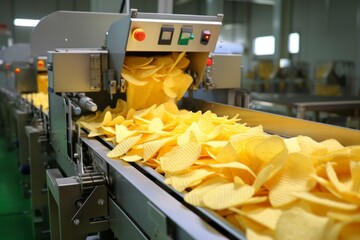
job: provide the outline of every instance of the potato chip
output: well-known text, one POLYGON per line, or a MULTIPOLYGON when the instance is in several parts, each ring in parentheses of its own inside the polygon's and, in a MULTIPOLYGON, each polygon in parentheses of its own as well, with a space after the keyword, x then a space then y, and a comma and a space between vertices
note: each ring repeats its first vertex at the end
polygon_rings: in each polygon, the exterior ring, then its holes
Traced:
POLYGON ((220 177, 214 177, 207 180, 206 180, 194 189, 184 195, 184 199, 186 202, 196 206, 204 206, 202 202, 203 195, 213 188, 229 182, 225 179, 220 177))
POLYGON ((271 230, 275 230, 278 220, 282 214, 283 212, 282 210, 278 209, 271 208, 266 206, 260 206, 262 205, 256 206, 257 205, 253 206, 246 206, 240 210, 235 208, 231 208, 233 211, 258 223, 271 230))
POLYGON ((108 135, 109 136, 115 136, 116 134, 115 129, 112 127, 106 127, 102 126, 101 128, 104 134, 108 135))
POLYGON ((159 118, 154 118, 150 120, 148 127, 148 131, 153 132, 158 132, 162 131, 162 130, 164 127, 164 125, 161 119, 159 118))
POLYGON ((331 195, 331 194, 319 192, 315 193, 303 192, 294 192, 291 194, 298 198, 317 204, 322 205, 327 207, 341 210, 350 211, 358 209, 358 206, 355 204, 353 204, 342 202, 331 195))
POLYGON ((144 161, 146 161, 153 157, 155 153, 159 151, 159 149, 169 142, 170 141, 174 139, 173 137, 168 137, 170 138, 164 138, 148 142, 144 143, 143 148, 144 146, 144 161))
POLYGON ((143 67, 149 64, 153 61, 153 58, 151 57, 132 56, 126 56, 124 62, 124 64, 128 66, 133 65, 130 67, 134 68, 139 67, 143 67))
POLYGON ((105 125, 103 126, 110 127, 115 127, 115 125, 120 124, 125 121, 125 119, 122 115, 118 115, 105 125))
POLYGON ((213 168, 227 168, 240 169, 245 171, 255 178, 256 177, 255 175, 249 167, 244 164, 243 164, 239 162, 234 161, 232 162, 221 163, 211 164, 207 165, 213 168))
POLYGON ((254 187, 257 191, 262 185, 266 185, 268 181, 272 179, 285 165, 287 161, 288 154, 286 149, 284 149, 284 150, 276 155, 270 160, 269 161, 265 167, 261 169, 256 178, 253 184, 254 187))
POLYGON ((294 137, 290 138, 284 139, 284 142, 289 153, 300 152, 301 150, 300 146, 299 145, 297 137, 294 137))
POLYGON ((114 149, 107 153, 107 157, 112 158, 118 157, 123 155, 141 139, 142 135, 136 135, 138 136, 131 137, 121 142, 117 145, 116 145, 114 149))
POLYGON ((277 207, 285 205, 290 203, 298 199, 291 194, 294 192, 310 191, 316 184, 316 180, 312 178, 312 175, 315 175, 315 169, 310 159, 304 155, 299 153, 293 153, 288 155, 288 159, 284 167, 281 171, 275 178, 269 188, 269 199, 272 206, 277 207))
POLYGON ((315 141, 311 138, 307 136, 301 136, 301 135, 297 137, 297 138, 301 151, 305 154, 319 156, 319 155, 323 155, 327 153, 327 147, 322 144, 315 141))
POLYGON ((166 176, 165 182, 171 185, 175 189, 180 192, 182 192, 191 185, 195 182, 198 182, 199 180, 203 180, 211 176, 215 173, 214 171, 208 168, 201 168, 199 169, 193 169, 177 174, 173 174, 165 173, 165 178, 166 176))
POLYGON ((263 232, 256 231, 251 228, 246 228, 246 239, 249 240, 272 240, 274 239, 272 235, 268 234, 267 234, 263 232))
POLYGON ((200 154, 201 148, 200 144, 194 143, 189 143, 187 144, 182 146, 174 147, 173 149, 163 156, 160 159, 161 168, 166 172, 179 172, 186 169, 192 165, 198 158, 200 154))
POLYGON ((350 163, 351 176, 352 180, 352 184, 351 191, 353 191, 357 193, 360 193, 360 162, 356 162, 352 161, 350 163))
POLYGON ((125 68, 124 67, 121 73, 122 76, 127 82, 137 86, 144 86, 148 84, 149 82, 144 79, 140 79, 135 77, 130 71, 125 68))
POLYGON ((193 122, 186 130, 183 134, 179 136, 177 140, 177 144, 180 146, 185 145, 189 143, 191 139, 191 136, 195 136, 197 140, 197 142, 204 142, 206 138, 206 134, 203 133, 198 126, 196 122, 193 122), (193 133, 193 135, 190 134, 193 133))
POLYGON ((238 206, 244 203, 252 197, 255 191, 255 190, 252 186, 246 185, 238 187, 233 183, 226 183, 228 184, 223 184, 219 186, 215 187, 207 192, 203 197, 203 202, 205 206, 215 210, 219 210, 231 207, 238 206))
POLYGON ((295 207, 283 213, 278 220, 275 233, 276 233, 275 238, 279 240, 298 239, 314 240, 323 239, 325 232, 326 227, 329 221, 327 217, 320 217, 305 211, 303 209, 295 207))
POLYGON ((116 138, 116 142, 119 143, 130 137, 135 135, 138 132, 129 130, 128 129, 126 126, 122 125, 116 125, 115 128, 116 138))

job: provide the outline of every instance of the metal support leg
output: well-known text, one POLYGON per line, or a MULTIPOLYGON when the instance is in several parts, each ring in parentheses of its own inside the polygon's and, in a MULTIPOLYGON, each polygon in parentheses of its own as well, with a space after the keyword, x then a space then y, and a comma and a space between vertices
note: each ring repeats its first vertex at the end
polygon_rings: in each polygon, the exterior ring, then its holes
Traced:
POLYGON ((32 219, 34 239, 50 239, 49 228, 50 228, 48 212, 48 201, 47 197, 46 176, 46 169, 50 168, 51 166, 55 166, 55 161, 46 150, 48 143, 47 139, 44 138, 45 132, 42 127, 38 128, 30 126, 26 126, 25 131, 28 139, 29 147, 29 162, 31 171, 30 174, 31 198, 32 219))

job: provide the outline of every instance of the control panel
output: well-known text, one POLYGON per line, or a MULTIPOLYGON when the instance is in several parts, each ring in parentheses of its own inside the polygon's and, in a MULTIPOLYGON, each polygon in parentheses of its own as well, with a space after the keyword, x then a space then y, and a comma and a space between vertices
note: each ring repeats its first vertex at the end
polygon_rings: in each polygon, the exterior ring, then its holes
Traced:
POLYGON ((128 39, 126 51, 149 51, 153 52, 160 51, 176 51, 199 52, 212 52, 216 45, 221 26, 221 22, 210 22, 178 20, 150 19, 135 19, 131 19, 130 32, 128 39))

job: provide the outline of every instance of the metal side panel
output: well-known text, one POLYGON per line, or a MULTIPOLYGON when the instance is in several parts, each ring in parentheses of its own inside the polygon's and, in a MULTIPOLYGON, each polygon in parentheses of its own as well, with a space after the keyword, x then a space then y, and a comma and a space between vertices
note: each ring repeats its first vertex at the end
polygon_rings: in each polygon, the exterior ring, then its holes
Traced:
MULTIPOLYGON (((130 220, 137 226, 137 231, 141 231, 141 234, 149 238, 156 238, 161 236, 164 239, 226 239, 226 237, 215 229, 193 212, 133 166, 126 162, 107 158, 106 155, 109 150, 95 139, 88 139, 84 138, 82 142, 88 146, 89 151, 96 151, 96 154, 102 158, 107 162, 108 166, 109 192, 118 208, 111 208, 115 212, 119 207, 122 212, 116 213, 110 213, 110 216, 121 216, 124 212, 130 220)), ((118 228, 113 222, 111 225, 115 234, 118 228)), ((239 232, 239 239, 244 239, 243 235, 239 232)), ((109 221, 115 221, 113 218, 109 221)))
POLYGON ((208 102, 196 99, 183 98, 179 108, 184 108, 189 110, 196 111, 200 110, 205 111, 210 110, 220 116, 226 116, 233 117, 238 115, 242 123, 247 123, 247 125, 252 127, 255 126, 262 125, 265 131, 272 134, 277 134, 286 137, 291 137, 301 135, 309 136, 310 137, 317 141, 321 141, 332 138, 337 140, 345 146, 356 145, 360 144, 360 131, 348 128, 341 127, 305 120, 268 113, 248 109, 226 105, 212 102, 208 102))
POLYGON ((83 12, 58 11, 48 15, 42 19, 34 29, 31 35, 30 43, 32 56, 46 56, 48 50, 53 50, 56 48, 98 48, 104 45, 106 34, 111 24, 124 16, 123 14, 115 13, 105 13, 83 12))
POLYGON ((60 167, 65 172, 67 176, 74 176, 76 171, 75 166, 69 159, 67 153, 67 137, 66 133, 67 131, 65 106, 64 99, 60 96, 53 93, 49 93, 49 105, 50 113, 49 111, 50 127, 50 143, 54 150, 56 156, 56 160, 60 167))

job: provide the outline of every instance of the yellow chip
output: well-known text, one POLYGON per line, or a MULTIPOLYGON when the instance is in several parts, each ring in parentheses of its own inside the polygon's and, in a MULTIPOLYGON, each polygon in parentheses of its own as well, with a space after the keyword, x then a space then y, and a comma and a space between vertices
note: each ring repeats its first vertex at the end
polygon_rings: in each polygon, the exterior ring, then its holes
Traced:
POLYGON ((200 154, 201 148, 201 146, 197 143, 193 143, 193 142, 185 145, 176 147, 160 158, 160 162, 162 170, 166 172, 179 172, 184 170, 191 166, 198 158, 200 154))
MULTIPOLYGON (((175 61, 172 65, 169 71, 170 73, 173 69, 185 55, 185 52, 181 52, 181 53, 177 55, 177 57, 175 61)), ((175 56, 174 54, 173 56, 175 56)))
POLYGON ((244 170, 250 174, 251 176, 256 177, 252 170, 246 165, 239 162, 235 162, 236 161, 232 162, 220 163, 213 164, 209 164, 210 167, 215 168, 228 168, 239 169, 244 170))
POLYGON ((328 151, 328 152, 335 151, 339 150, 344 148, 345 147, 336 140, 334 139, 328 139, 326 140, 325 140, 319 143, 322 145, 326 147, 328 151))
POLYGON ((289 155, 286 164, 282 170, 275 178, 275 179, 270 186, 269 193, 269 199, 272 206, 277 207, 285 205, 290 203, 298 199, 291 194, 294 192, 310 191, 316 184, 316 180, 312 178, 312 175, 315 175, 315 169, 310 159, 304 155, 299 153, 293 153, 289 155))
POLYGON ((237 162, 240 160, 240 156, 238 154, 236 150, 231 142, 228 142, 219 152, 216 157, 216 161, 217 161, 221 163, 232 162, 237 162))
POLYGON ((138 132, 129 130, 128 129, 126 126, 122 125, 116 125, 115 128, 116 138, 116 142, 119 143, 132 136, 136 134, 138 132))
POLYGON ((132 65, 132 67, 143 67, 149 64, 153 61, 153 59, 152 57, 148 57, 132 56, 126 56, 124 62, 127 66, 132 65))
POLYGON ((273 240, 274 238, 271 234, 267 234, 264 232, 262 232, 256 231, 249 227, 250 228, 246 228, 246 239, 249 240, 273 240))
POLYGON ((358 209, 358 207, 356 204, 352 204, 344 202, 342 202, 334 197, 332 195, 325 192, 310 193, 308 192, 293 192, 292 194, 296 197, 310 202, 324 206, 331 208, 348 211, 352 211, 358 209))
POLYGON ((142 135, 136 135, 138 136, 131 137, 123 141, 117 145, 114 149, 107 153, 107 157, 112 158, 119 157, 123 155, 127 152, 141 139, 142 135))
POLYGON ((195 188, 188 193, 185 194, 184 199, 186 202, 196 206, 204 206, 202 202, 203 195, 213 188, 229 182, 225 179, 220 177, 214 177, 205 181, 195 188))
POLYGON ((208 191, 203 197, 203 202, 205 206, 215 210, 219 210, 231 207, 238 206, 244 203, 248 200, 254 195, 255 189, 251 186, 246 185, 238 187, 233 183, 226 183, 228 184, 223 184, 208 191))
POLYGON ((360 193, 360 162, 356 162, 352 161, 350 163, 351 176, 352 180, 352 186, 351 190, 357 193, 360 193))
POLYGON ((177 76, 178 83, 177 86, 177 95, 176 100, 179 101, 183 96, 189 88, 193 82, 193 78, 188 74, 181 74, 177 76))
POLYGON ((119 158, 121 158, 121 159, 127 162, 136 162, 141 160, 142 159, 144 158, 140 155, 126 155, 119 158))
POLYGON ((204 142, 206 138, 206 134, 203 133, 198 126, 196 122, 193 122, 186 130, 183 134, 179 136, 177 140, 177 144, 180 146, 185 145, 191 142, 191 133, 193 133, 195 137, 196 135, 197 142, 204 142))
POLYGON ((284 139, 284 142, 289 153, 298 152, 302 151, 301 150, 301 149, 298 142, 297 137, 294 137, 290 138, 284 139))
POLYGON ((154 119, 150 120, 148 127, 148 131, 154 132, 158 132, 162 131, 162 130, 164 127, 164 125, 161 119, 159 118, 152 118, 154 119))
POLYGON ((106 126, 108 124, 112 121, 112 115, 110 111, 106 111, 104 118, 101 124, 102 126, 106 126))
POLYGON ((144 86, 148 84, 149 83, 148 81, 143 79, 137 78, 128 70, 125 68, 123 68, 121 74, 124 79, 128 82, 134 85, 139 86, 144 86))
POLYGON ((118 124, 121 124, 124 120, 125 122, 125 118, 121 115, 118 115, 105 125, 107 127, 113 127, 118 124))
POLYGON ((269 161, 265 167, 261 169, 256 178, 253 184, 253 185, 256 190, 260 189, 261 186, 267 184, 267 182, 273 178, 285 165, 288 157, 287 151, 286 149, 274 156, 273 155, 273 159, 269 160, 269 161))
POLYGON ((159 149, 169 142, 170 141, 174 139, 173 137, 168 137, 170 138, 165 138, 148 142, 147 142, 143 144, 144 150, 144 161, 146 161, 153 157, 155 153, 159 151, 159 149))
POLYGON ((268 207, 258 206, 245 206, 240 210, 236 208, 231 208, 231 210, 235 211, 235 212, 252 220, 271 230, 275 230, 278 221, 283 212, 282 210, 268 207))
POLYGON ((276 233, 275 238, 279 240, 300 239, 313 240, 323 239, 325 232, 326 227, 329 221, 328 217, 320 217, 313 214, 307 212, 299 208, 292 208, 281 215, 277 223, 276 229, 276 233))
POLYGON ((108 135, 109 136, 115 136, 116 134, 115 129, 112 127, 106 127, 102 126, 101 129, 103 130, 104 134, 108 135))
POLYGON ((173 175, 169 175, 167 172, 165 176, 166 177, 165 182, 170 184, 176 190, 180 192, 182 192, 187 188, 193 184, 193 183, 201 181, 211 176, 215 173, 214 171, 208 168, 202 168, 200 169, 193 169, 179 174, 173 175))
POLYGON ((301 135, 297 137, 300 148, 302 152, 302 153, 311 155, 318 156, 323 155, 327 153, 327 148, 322 144, 315 141, 311 138, 306 136, 301 136, 301 135))
POLYGON ((340 182, 334 169, 331 162, 328 162, 326 166, 326 169, 327 175, 330 181, 337 190, 339 192, 350 191, 350 187, 347 187, 344 183, 340 182))

